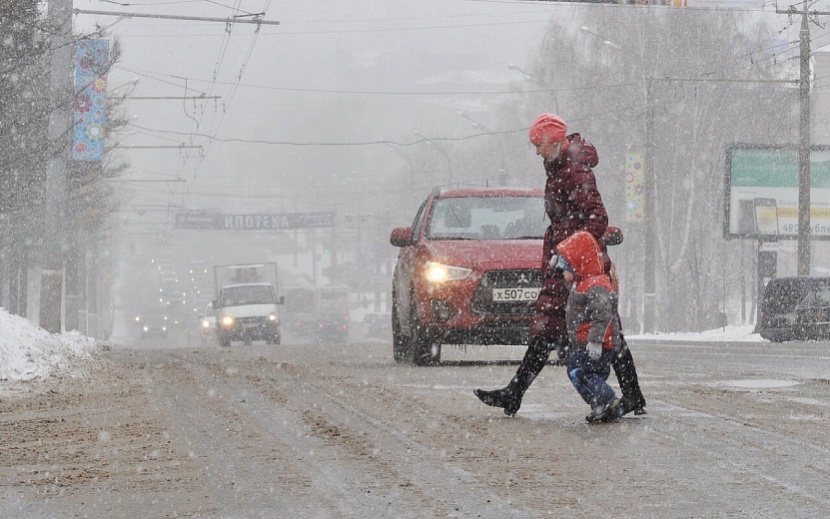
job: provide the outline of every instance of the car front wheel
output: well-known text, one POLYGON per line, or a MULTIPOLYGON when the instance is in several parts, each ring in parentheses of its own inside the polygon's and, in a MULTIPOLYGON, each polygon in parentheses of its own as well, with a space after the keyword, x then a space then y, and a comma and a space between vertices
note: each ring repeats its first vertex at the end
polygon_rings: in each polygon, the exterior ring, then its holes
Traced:
POLYGON ((410 343, 407 337, 402 333, 399 318, 397 304, 393 297, 392 317, 391 315, 393 332, 393 359, 398 363, 402 363, 406 362, 409 355, 409 347, 410 343))
POLYGON ((436 365, 440 363, 441 347, 441 343, 434 338, 428 329, 419 323, 415 322, 413 324, 414 336, 412 340, 412 362, 417 366, 423 366, 436 365))
POLYGON ((410 361, 417 366, 421 366, 434 365, 440 363, 441 343, 434 338, 434 334, 425 326, 418 321, 416 308, 414 304, 412 306, 412 314, 410 318, 409 328, 411 332, 410 343, 410 361))

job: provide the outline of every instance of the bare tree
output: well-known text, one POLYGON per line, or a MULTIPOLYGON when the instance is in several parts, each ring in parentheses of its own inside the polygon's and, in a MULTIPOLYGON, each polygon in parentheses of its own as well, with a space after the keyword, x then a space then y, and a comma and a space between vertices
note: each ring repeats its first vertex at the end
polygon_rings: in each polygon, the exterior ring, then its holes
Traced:
POLYGON ((612 252, 622 274, 622 308, 632 307, 631 296, 642 292, 643 249, 641 224, 624 222, 623 154, 630 151, 645 152, 649 110, 654 111, 654 157, 657 239, 657 303, 660 331, 701 330, 717 326, 728 306, 726 299, 739 300, 744 286, 741 281, 754 260, 750 249, 722 238, 725 159, 727 146, 737 142, 776 144, 795 142, 796 128, 790 109, 797 100, 795 90, 778 81, 785 73, 771 52, 772 32, 754 15, 729 11, 665 9, 607 6, 608 8, 574 8, 555 19, 540 49, 538 61, 528 74, 550 91, 529 97, 515 111, 526 121, 542 111, 559 111, 574 131, 579 131, 598 147, 601 161, 596 175, 613 223, 624 227, 627 244, 612 252))
MULTIPOLYGON (((49 77, 52 37, 55 33, 38 7, 38 0, 16 0, 0 3, 0 31, 4 35, 0 47, 0 164, 0 279, 7 288, 0 291, 0 303, 13 313, 26 315, 28 274, 38 264, 43 232, 43 210, 46 164, 50 158, 66 152, 63 139, 59 142, 49 143, 47 132, 49 118, 56 110, 68 114, 76 93, 68 91, 61 100, 49 99, 44 93, 49 91, 49 77)), ((68 251, 94 240, 80 237, 82 233, 101 228, 112 207, 110 194, 101 182, 102 178, 116 175, 125 167, 108 159, 102 163, 72 164, 67 168, 66 214, 62 221, 68 251)), ((117 108, 108 122, 107 130, 115 130, 125 123, 117 108)), ((120 49, 117 41, 112 44, 108 69, 118 58, 120 49)), ((105 37, 101 30, 91 34, 75 35, 74 41, 92 37, 105 37)), ((73 269, 72 254, 67 254, 67 270, 73 269)))

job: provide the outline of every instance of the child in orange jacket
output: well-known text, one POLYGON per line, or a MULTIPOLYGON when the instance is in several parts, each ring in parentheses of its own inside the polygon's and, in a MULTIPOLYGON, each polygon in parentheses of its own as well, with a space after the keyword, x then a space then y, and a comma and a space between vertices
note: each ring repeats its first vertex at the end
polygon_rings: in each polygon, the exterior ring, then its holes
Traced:
POLYGON ((590 423, 617 420, 620 416, 620 400, 607 382, 613 357, 621 342, 620 325, 617 310, 617 294, 611 278, 607 272, 605 254, 595 238, 588 232, 578 231, 561 242, 555 249, 558 255, 557 268, 562 270, 566 281, 570 284, 570 291, 566 307, 566 319, 571 350, 567 363, 568 376, 573 385, 585 402, 591 406, 591 412, 585 418, 590 423))

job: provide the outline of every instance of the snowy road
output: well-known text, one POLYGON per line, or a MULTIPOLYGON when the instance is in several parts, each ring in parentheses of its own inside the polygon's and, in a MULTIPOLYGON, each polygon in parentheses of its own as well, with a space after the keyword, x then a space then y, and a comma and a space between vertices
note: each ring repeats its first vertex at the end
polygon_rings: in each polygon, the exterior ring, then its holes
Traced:
POLYGON ((219 347, 156 347, 116 348, 106 354, 112 361, 86 381, 67 380, 0 401, 0 516, 6 518, 124 517, 297 518, 568 517, 733 518, 830 517, 830 447, 826 425, 830 416, 830 344, 660 344, 635 341, 632 347, 649 404, 647 417, 626 417, 620 423, 588 426, 583 418, 587 411, 559 367, 549 365, 530 390, 518 415, 512 419, 482 404, 471 394, 475 387, 495 388, 507 382, 523 349, 495 347, 445 350, 442 367, 418 368, 394 365, 389 344, 249 346, 219 347))

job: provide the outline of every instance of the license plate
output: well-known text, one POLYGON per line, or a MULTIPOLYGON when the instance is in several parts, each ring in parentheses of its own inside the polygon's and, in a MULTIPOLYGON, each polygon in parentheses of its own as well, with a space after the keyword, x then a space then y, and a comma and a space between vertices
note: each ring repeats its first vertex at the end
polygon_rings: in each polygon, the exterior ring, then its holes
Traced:
POLYGON ((539 295, 540 288, 536 287, 530 288, 501 288, 493 289, 492 294, 492 301, 497 302, 534 301, 535 301, 539 295))

